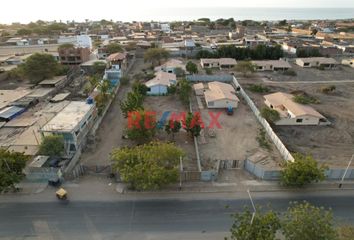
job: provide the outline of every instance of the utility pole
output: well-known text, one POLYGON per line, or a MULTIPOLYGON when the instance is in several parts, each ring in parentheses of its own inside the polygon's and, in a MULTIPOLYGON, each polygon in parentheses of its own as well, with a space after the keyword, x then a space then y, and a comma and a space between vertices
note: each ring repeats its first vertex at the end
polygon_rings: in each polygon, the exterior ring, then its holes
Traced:
POLYGON ((338 187, 341 188, 345 177, 350 166, 354 157, 354 153, 351 157, 351 158, 348 164, 344 173, 342 177, 341 182, 340 182, 338 187))
POLYGON ((250 224, 252 225, 256 212, 256 210, 252 197, 249 189, 247 189, 247 192, 249 196, 251 202, 254 212, 253 211, 252 216, 250 224))
POLYGON ((182 180, 183 166, 182 157, 180 157, 180 177, 179 190, 183 189, 182 188, 182 180))

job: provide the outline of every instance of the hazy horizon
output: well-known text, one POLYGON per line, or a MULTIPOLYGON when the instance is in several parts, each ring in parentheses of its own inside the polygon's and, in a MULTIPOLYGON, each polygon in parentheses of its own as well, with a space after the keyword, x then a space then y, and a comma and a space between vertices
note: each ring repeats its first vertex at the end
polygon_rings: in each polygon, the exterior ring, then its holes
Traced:
POLYGON ((192 20, 199 17, 218 18, 222 17, 225 18, 233 17, 237 20, 249 19, 260 20, 260 17, 267 18, 261 20, 270 20, 291 19, 294 17, 313 19, 332 19, 337 16, 341 18, 354 18, 354 1, 350 0, 319 0, 315 1, 301 0, 289 0, 285 2, 282 0, 252 0, 239 2, 234 0, 220 0, 216 2, 212 0, 197 1, 181 0, 175 2, 159 0, 142 1, 140 0, 131 0, 122 2, 113 0, 105 0, 101 4, 97 3, 93 4, 89 2, 81 0, 74 1, 70 0, 53 1, 37 0, 31 1, 20 0, 16 1, 7 1, 1 3, 2 12, 0 16, 0 23, 4 23, 8 24, 14 22, 28 23, 32 21, 42 20, 51 21, 55 20, 70 21, 84 21, 85 19, 96 20, 107 19, 117 21, 148 21, 152 20, 159 21, 188 20, 192 20), (298 10, 293 12, 288 11, 283 13, 274 11, 270 13, 268 11, 263 13, 259 11, 254 13, 251 11, 244 13, 239 10, 246 9, 265 9, 279 9, 298 10), (316 9, 319 11, 314 11, 312 18, 309 10, 316 9), (302 16, 300 10, 305 10, 302 16), (279 17, 281 19, 273 19, 279 17))

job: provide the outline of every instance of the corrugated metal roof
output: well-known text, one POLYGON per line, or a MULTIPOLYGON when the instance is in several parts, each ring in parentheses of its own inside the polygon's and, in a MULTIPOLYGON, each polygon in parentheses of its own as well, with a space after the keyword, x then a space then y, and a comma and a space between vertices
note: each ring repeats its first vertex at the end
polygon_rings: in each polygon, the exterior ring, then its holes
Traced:
POLYGON ((12 107, 8 107, 0 111, 0 119, 10 120, 17 116, 18 115, 25 111, 25 108, 23 108, 15 106, 10 106, 12 107))

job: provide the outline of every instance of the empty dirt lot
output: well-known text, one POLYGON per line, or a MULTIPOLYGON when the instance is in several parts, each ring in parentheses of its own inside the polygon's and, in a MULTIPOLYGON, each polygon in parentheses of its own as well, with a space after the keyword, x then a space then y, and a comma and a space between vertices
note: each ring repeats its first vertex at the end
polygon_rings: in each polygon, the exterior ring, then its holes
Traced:
MULTIPOLYGON (((354 83, 330 83, 336 86, 336 90, 330 94, 325 94, 320 91, 320 88, 328 84, 310 83, 289 83, 267 84, 258 79, 241 80, 242 86, 246 89, 249 83, 261 83, 269 87, 273 93, 279 91, 290 93, 295 90, 301 90, 318 99, 321 103, 310 105, 315 109, 330 120, 333 125, 327 126, 274 126, 276 132, 290 151, 313 155, 315 159, 330 166, 337 167, 343 167, 347 165, 350 158, 354 151, 354 83)), ((246 90, 250 95, 255 102, 259 109, 266 105, 264 103, 263 95, 258 93, 252 93, 246 90)))
POLYGON ((345 80, 354 80, 354 68, 346 66, 340 66, 336 69, 330 70, 321 70, 314 68, 303 68, 291 62, 292 69, 296 72, 297 76, 286 76, 280 72, 261 72, 257 75, 262 75, 273 81, 300 81, 298 82, 305 81, 322 81, 345 80))
POLYGON ((227 115, 225 109, 219 109, 211 110, 206 108, 200 109, 205 126, 209 126, 211 119, 209 115, 209 110, 213 112, 214 116, 219 112, 222 112, 218 120, 222 128, 214 128, 210 130, 207 127, 204 131, 205 140, 201 137, 199 137, 199 146, 201 161, 204 168, 210 168, 215 166, 216 160, 245 160, 247 156, 250 156, 256 153, 260 153, 265 156, 268 161, 280 163, 282 158, 274 145, 270 142, 272 150, 267 151, 259 147, 258 141, 256 139, 259 133, 261 126, 256 119, 253 113, 244 100, 239 97, 241 101, 232 116, 227 115), (215 136, 210 135, 209 131, 214 132, 215 136))
MULTIPOLYGON (((183 161, 184 168, 191 171, 193 170, 197 170, 197 163, 195 150, 193 138, 183 129, 178 133, 176 133, 173 139, 171 135, 169 136, 163 129, 159 129, 157 133, 155 138, 162 141, 169 141, 173 140, 177 146, 181 147, 185 151, 186 155, 183 161)), ((144 107, 146 111, 152 111, 156 112, 157 118, 158 122, 164 111, 165 112, 168 111, 178 113, 184 112, 188 112, 188 108, 187 108, 179 101, 178 96, 171 95, 167 96, 149 96, 145 97, 144 102, 144 107)))

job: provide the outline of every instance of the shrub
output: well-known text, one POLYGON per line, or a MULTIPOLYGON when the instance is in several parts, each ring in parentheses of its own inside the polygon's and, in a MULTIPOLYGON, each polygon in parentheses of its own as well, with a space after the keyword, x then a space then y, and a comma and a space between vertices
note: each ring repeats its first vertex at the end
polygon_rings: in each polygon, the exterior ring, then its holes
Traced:
POLYGON ((268 122, 273 123, 279 120, 280 120, 280 116, 279 113, 275 110, 267 107, 263 107, 265 108, 262 108, 261 112, 261 116, 267 120, 268 122))
POLYGON ((212 69, 208 68, 206 69, 205 70, 205 71, 207 75, 212 75, 213 74, 212 69))
POLYGON ((270 89, 269 88, 264 86, 260 84, 251 84, 248 88, 250 91, 260 93, 265 93, 270 91, 270 89))
POLYGON ((332 85, 327 86, 321 87, 320 91, 323 93, 328 94, 332 92, 336 89, 336 86, 332 85))
POLYGON ((321 181, 325 179, 325 170, 327 170, 327 167, 323 165, 319 167, 316 160, 314 160, 312 156, 306 156, 295 152, 294 157, 294 162, 287 162, 284 166, 283 170, 281 172, 281 182, 283 185, 297 187, 301 187, 305 185, 313 182, 317 182, 321 181))
POLYGON ((297 74, 294 70, 290 69, 289 69, 285 71, 284 70, 283 75, 290 76, 297 76, 297 74))
POLYGON ((262 128, 259 129, 259 134, 256 139, 257 139, 259 146, 266 149, 270 150, 271 149, 271 145, 270 144, 266 138, 266 133, 264 129, 262 128))
POLYGON ((305 94, 300 94, 302 95, 297 95, 293 97, 294 102, 302 104, 318 104, 319 102, 320 101, 315 98, 311 96, 309 96, 305 94))

